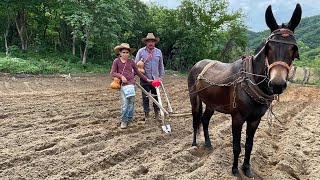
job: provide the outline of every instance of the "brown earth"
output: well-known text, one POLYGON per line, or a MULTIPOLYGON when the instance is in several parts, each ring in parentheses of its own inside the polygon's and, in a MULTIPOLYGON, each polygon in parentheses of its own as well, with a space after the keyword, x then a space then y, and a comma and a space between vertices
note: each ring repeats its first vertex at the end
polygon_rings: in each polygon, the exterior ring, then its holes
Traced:
MULTIPOLYGON (((17 77, 2 75, 0 79, 0 179, 235 179, 231 174, 232 159, 231 126, 230 116, 218 113, 211 119, 210 130, 210 136, 215 149, 210 153, 203 147, 191 147, 192 137, 192 116, 171 117, 167 118, 173 130, 171 137, 161 131, 160 124, 155 122, 143 123, 142 119, 141 94, 139 89, 136 99, 136 122, 133 128, 121 130, 119 126, 120 106, 118 91, 109 89, 110 80, 107 76, 97 75, 88 76, 24 77, 17 77)), ((292 83, 280 98, 280 102, 274 102, 274 111, 280 121, 274 120, 270 129, 265 116, 262 121, 255 137, 251 163, 257 179, 308 179, 313 180, 320 179, 320 88, 294 85, 292 83)), ((190 113, 190 107, 187 91, 186 77, 171 75, 167 75, 164 80, 167 92, 172 101, 173 109, 178 113, 190 113)), ((201 133, 199 143, 203 145, 204 139, 201 133)), ((243 160, 243 148, 240 158, 240 165, 243 160)), ((242 144, 245 137, 243 132, 242 144)))

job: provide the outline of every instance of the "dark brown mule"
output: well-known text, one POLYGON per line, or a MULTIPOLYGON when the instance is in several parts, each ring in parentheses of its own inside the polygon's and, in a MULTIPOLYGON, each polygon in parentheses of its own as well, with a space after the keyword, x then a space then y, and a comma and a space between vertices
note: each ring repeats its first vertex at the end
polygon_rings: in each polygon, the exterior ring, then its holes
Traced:
POLYGON ((283 23, 280 27, 274 18, 270 5, 267 9, 265 14, 266 22, 271 31, 271 35, 267 39, 262 48, 258 49, 256 55, 252 58, 246 58, 238 60, 231 64, 223 63, 217 61, 207 60, 203 60, 196 63, 190 71, 188 77, 188 87, 190 94, 190 100, 192 108, 194 136, 192 145, 196 147, 196 136, 199 131, 199 127, 202 122, 204 132, 205 142, 205 146, 212 149, 211 142, 209 138, 208 128, 210 119, 215 111, 231 114, 232 118, 233 151, 234 159, 232 170, 233 175, 239 177, 238 160, 241 149, 240 145, 242 126, 245 121, 247 124, 245 150, 245 156, 242 169, 245 175, 249 177, 254 177, 250 170, 250 155, 252 150, 254 135, 262 117, 266 112, 273 99, 273 95, 277 94, 281 94, 286 87, 286 83, 289 71, 294 59, 298 57, 298 49, 294 35, 294 30, 298 25, 300 21, 302 12, 301 5, 297 4, 291 19, 286 27, 283 23), (202 109, 202 102, 206 105, 204 113, 202 109))

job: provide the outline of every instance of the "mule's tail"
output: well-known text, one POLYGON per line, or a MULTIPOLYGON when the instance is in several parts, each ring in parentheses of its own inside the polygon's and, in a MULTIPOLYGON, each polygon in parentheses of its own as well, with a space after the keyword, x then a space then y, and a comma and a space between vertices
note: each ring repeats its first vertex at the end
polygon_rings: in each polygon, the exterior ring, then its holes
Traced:
POLYGON ((195 131, 195 133, 199 134, 200 132, 201 119, 203 112, 203 108, 202 103, 199 97, 200 96, 198 96, 192 97, 192 101, 190 96, 190 98, 192 109, 193 123, 193 127, 195 131))
POLYGON ((202 102, 196 91, 196 89, 195 87, 197 82, 196 81, 196 77, 192 76, 191 73, 190 73, 188 77, 188 84, 189 94, 192 111, 193 121, 193 125, 194 133, 196 133, 198 134, 200 130, 201 119, 203 112, 202 102))

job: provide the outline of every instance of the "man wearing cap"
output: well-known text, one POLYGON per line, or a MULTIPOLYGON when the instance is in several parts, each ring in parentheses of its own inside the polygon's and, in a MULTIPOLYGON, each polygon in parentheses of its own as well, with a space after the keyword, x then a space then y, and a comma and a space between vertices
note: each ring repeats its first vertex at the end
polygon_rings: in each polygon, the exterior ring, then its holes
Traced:
MULTIPOLYGON (((136 55, 135 61, 137 64, 140 60, 144 63, 144 71, 145 75, 148 79, 155 80, 162 80, 164 75, 164 69, 163 58, 161 50, 155 47, 155 44, 159 42, 160 38, 155 37, 153 33, 148 33, 146 37, 141 39, 143 40, 142 41, 146 46, 140 49, 139 50, 136 55)), ((143 107, 145 114, 145 119, 146 119, 150 118, 149 111, 150 113, 149 101, 148 97, 142 92, 143 102, 143 107)), ((156 95, 156 91, 156 89, 149 83, 140 78, 140 83, 143 88, 148 92, 150 92, 154 95, 156 95)), ((155 104, 153 103, 154 110, 156 119, 159 119, 159 107, 155 104)), ((155 97, 155 99, 158 100, 156 96, 155 97)))

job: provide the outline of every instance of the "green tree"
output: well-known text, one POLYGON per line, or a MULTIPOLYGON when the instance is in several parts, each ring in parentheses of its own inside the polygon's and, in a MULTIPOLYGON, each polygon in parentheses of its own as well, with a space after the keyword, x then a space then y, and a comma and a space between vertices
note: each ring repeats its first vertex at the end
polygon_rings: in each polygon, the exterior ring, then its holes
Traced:
POLYGON ((129 11, 126 7, 123 1, 103 0, 105 1, 98 0, 84 1, 80 1, 70 0, 68 1, 62 1, 61 3, 64 7, 65 18, 68 24, 72 27, 73 42, 73 47, 75 47, 75 41, 78 39, 80 42, 80 52, 82 60, 82 65, 86 64, 89 49, 96 45, 100 43, 104 44, 106 49, 109 49, 118 41, 121 30, 127 26, 132 26, 132 18, 129 13, 129 11))
MULTIPOLYGON (((179 33, 181 35, 174 45, 175 58, 176 58, 180 67, 181 63, 187 63, 188 69, 195 62, 205 58, 212 58, 216 59, 223 56, 222 60, 232 57, 227 57, 223 51, 231 48, 226 48, 225 43, 235 44, 229 47, 242 47, 245 41, 244 28, 241 12, 234 12, 230 13, 227 9, 228 5, 228 1, 224 0, 184 0, 179 8, 179 15, 178 17, 181 31, 179 33), (236 31, 238 33, 232 33, 236 31)), ((238 55, 239 51, 234 51, 237 53, 232 56, 238 55)))

